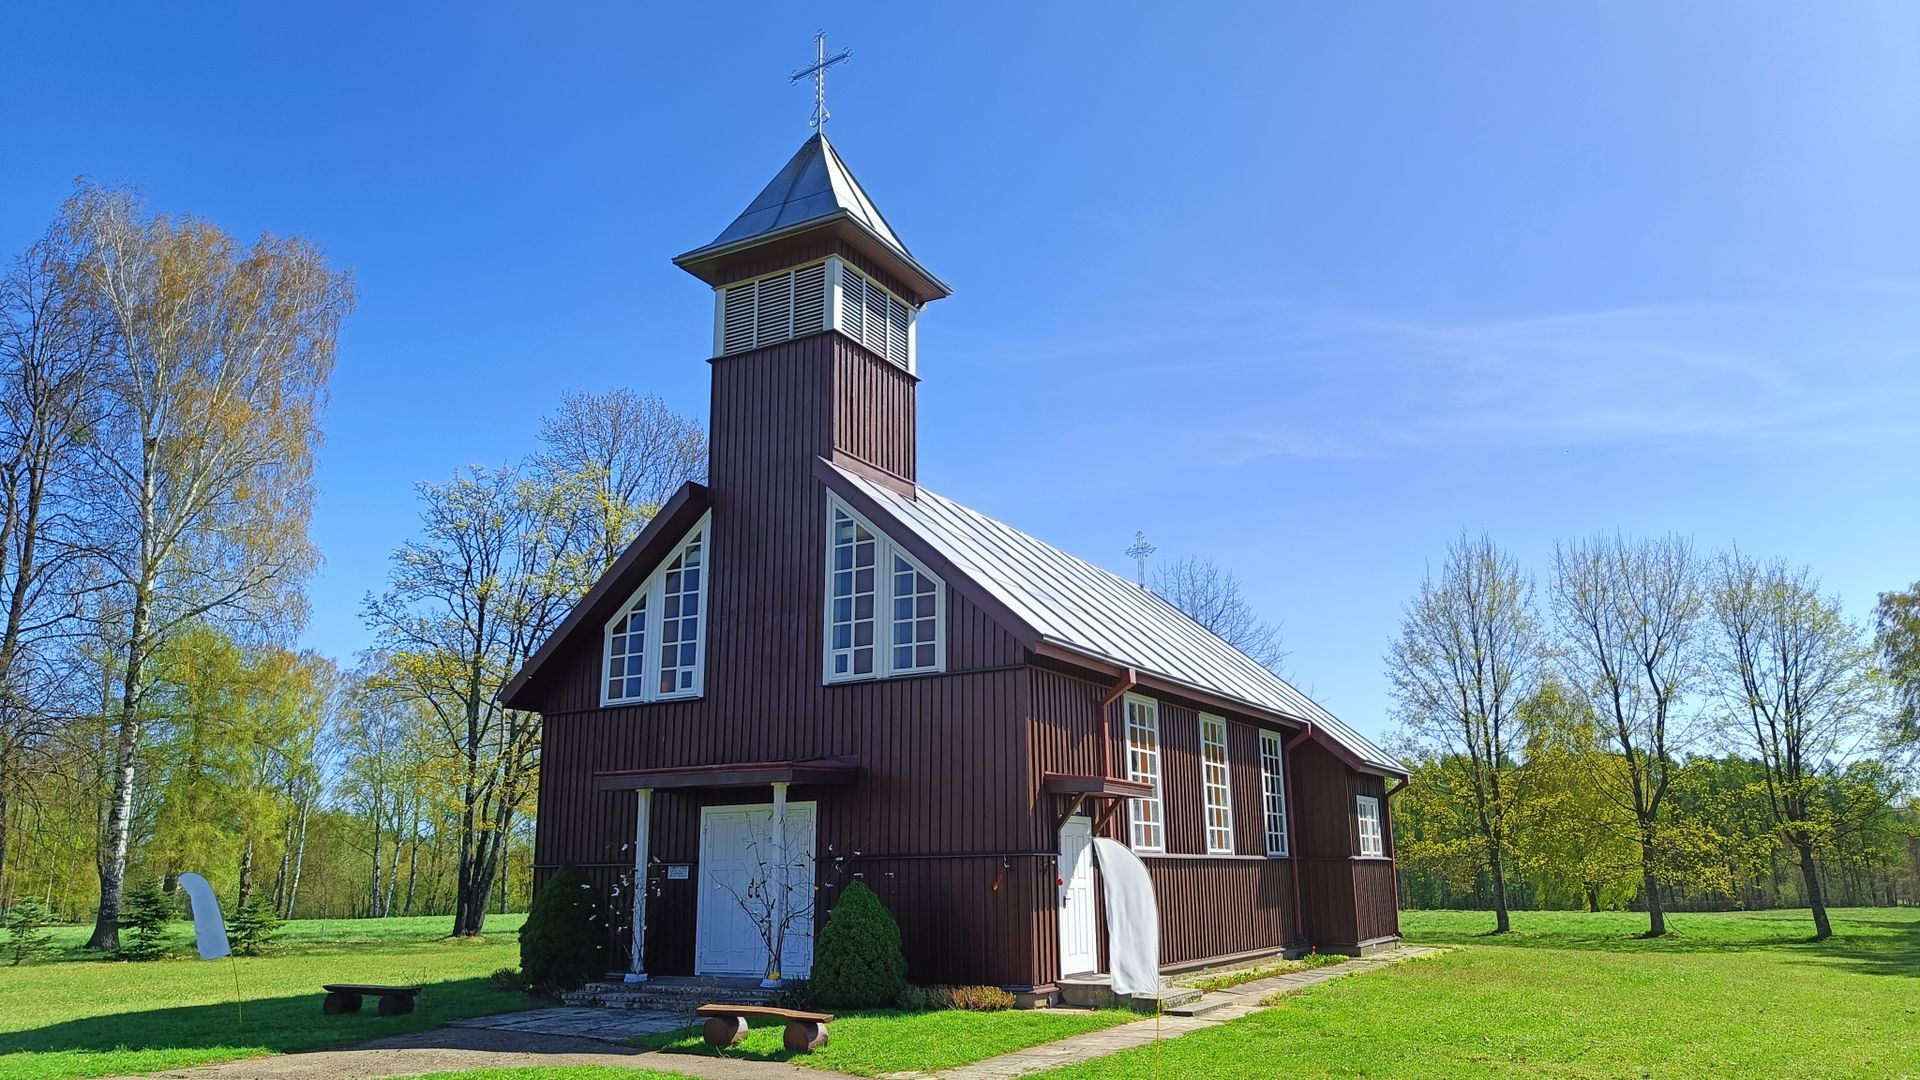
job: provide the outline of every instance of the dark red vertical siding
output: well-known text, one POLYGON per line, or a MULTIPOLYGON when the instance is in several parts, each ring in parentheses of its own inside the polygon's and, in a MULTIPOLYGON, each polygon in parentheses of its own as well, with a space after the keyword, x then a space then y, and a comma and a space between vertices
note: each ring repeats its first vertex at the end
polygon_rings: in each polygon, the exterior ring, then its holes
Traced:
MULTIPOLYGON (((911 476, 911 444, 897 439, 912 423, 913 384, 903 373, 831 332, 714 362, 709 622, 703 699, 599 709, 601 642, 597 627, 585 630, 552 660, 539 690, 546 719, 535 859, 544 869, 570 862, 588 868, 617 908, 613 947, 624 958, 636 796, 592 791, 592 774, 614 770, 852 755, 862 762, 860 782, 846 788, 794 789, 791 799, 818 801, 819 918, 848 879, 865 879, 899 914, 915 979, 1029 984, 1034 895, 1053 868, 1033 855, 1021 740, 1028 690, 1021 644, 961 594, 949 592, 947 674, 828 687, 822 681, 825 496, 811 470, 814 461, 839 449, 892 447, 895 457, 874 463, 911 476)), ((652 875, 647 964, 661 973, 691 972, 696 871, 680 882, 652 875)), ((700 808, 718 801, 768 801, 765 789, 718 793, 662 792, 654 800, 651 853, 661 864, 697 862, 700 808)))

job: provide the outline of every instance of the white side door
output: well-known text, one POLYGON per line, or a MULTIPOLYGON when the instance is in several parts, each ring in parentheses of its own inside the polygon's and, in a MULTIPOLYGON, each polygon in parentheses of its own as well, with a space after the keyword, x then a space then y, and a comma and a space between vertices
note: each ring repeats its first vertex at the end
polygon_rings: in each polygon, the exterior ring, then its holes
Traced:
MULTIPOLYGON (((696 974, 759 976, 765 973, 768 956, 753 913, 767 912, 777 871, 772 832, 772 806, 705 807, 702 812, 700 878, 696 918, 696 974)), ((804 912, 814 895, 815 803, 788 804, 786 815, 789 868, 789 911, 804 912)), ((783 948, 782 973, 785 978, 805 978, 811 967, 813 918, 798 914, 791 922, 783 948)))
POLYGON ((1059 875, 1062 880, 1059 890, 1059 935, 1061 947, 1061 972, 1063 976, 1093 972, 1097 965, 1097 954, 1091 846, 1091 819, 1086 816, 1074 816, 1067 819, 1060 831, 1059 875))

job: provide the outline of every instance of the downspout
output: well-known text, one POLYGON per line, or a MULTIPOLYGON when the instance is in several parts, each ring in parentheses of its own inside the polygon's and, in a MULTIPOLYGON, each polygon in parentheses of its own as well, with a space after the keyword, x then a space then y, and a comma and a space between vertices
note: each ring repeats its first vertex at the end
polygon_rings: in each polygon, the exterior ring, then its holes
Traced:
POLYGON ((1305 941, 1304 916, 1301 900, 1300 869, 1302 858, 1297 842, 1297 812, 1294 757, 1294 748, 1314 735, 1314 725, 1310 719, 1295 737, 1283 745, 1283 758, 1287 791, 1286 797, 1289 856, 1292 883, 1294 934, 1295 940, 1305 941))
POLYGON ((1394 856, 1395 928, 1396 937, 1400 936, 1398 883, 1397 872, 1397 852, 1393 847, 1392 823, 1393 817, 1390 802, 1392 796, 1407 786, 1410 780, 1410 776, 1402 777, 1392 788, 1386 791, 1382 803, 1382 810, 1385 817, 1384 841, 1390 854, 1394 856))
POLYGON ((1100 746, 1101 779, 1115 779, 1112 761, 1110 727, 1110 707, 1138 685, 1137 670, 1128 666, 1119 680, 1101 703, 1098 710, 1098 735, 1100 746))

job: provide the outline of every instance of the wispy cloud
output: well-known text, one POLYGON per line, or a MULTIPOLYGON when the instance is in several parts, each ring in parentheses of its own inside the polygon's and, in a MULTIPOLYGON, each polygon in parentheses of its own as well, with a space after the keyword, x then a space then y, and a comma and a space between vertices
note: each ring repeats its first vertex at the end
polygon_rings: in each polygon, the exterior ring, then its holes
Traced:
POLYGON ((1355 458, 1390 456, 1449 448, 1626 445, 1741 451, 1781 445, 1861 445, 1915 438, 1920 407, 1920 280, 1880 280, 1847 287, 1799 290, 1777 299, 1612 308, 1493 320, 1452 322, 1311 307, 1224 291, 1184 297, 1179 309, 1134 311, 1120 330, 1103 338, 1063 335, 1059 342, 1029 338, 1017 349, 979 348, 1020 366, 1042 363, 1084 374, 1105 396, 1157 408, 1194 408, 1209 421, 1188 428, 1218 464, 1238 464, 1264 457, 1355 458))

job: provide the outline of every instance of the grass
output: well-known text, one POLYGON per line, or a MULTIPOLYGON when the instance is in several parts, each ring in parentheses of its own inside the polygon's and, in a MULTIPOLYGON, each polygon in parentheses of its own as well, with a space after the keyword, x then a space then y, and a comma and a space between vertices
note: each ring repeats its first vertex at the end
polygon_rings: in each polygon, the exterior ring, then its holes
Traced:
POLYGON ((1401 922, 1410 942, 1451 946, 1444 954, 1342 979, 1290 996, 1279 1006, 1221 1026, 1044 1074, 1051 1080, 1140 1077, 1401 1076, 1711 1077, 1734 1075, 1820 1077, 1920 1075, 1920 910, 1850 909, 1834 911, 1835 938, 1814 944, 1806 911, 1673 915, 1668 937, 1642 940, 1646 917, 1628 913, 1514 913, 1514 933, 1488 937, 1491 915, 1472 912, 1407 912, 1401 922))
POLYGON ((684 1074, 663 1072, 649 1069, 631 1069, 613 1066, 578 1066, 488 1069, 426 1074, 415 1080, 685 1080, 684 1074))
POLYGON ((1181 984, 1206 992, 1213 992, 1280 975, 1341 963, 1349 959, 1346 955, 1313 953, 1290 961, 1281 961, 1180 980, 1181 984))
POLYGON ((55 932, 56 960, 0 972, 0 1080, 50 1080, 150 1072, 428 1029, 453 1019, 526 1007, 523 995, 492 989, 485 977, 496 968, 518 965, 517 929, 524 916, 491 916, 488 937, 478 940, 449 940, 450 917, 289 922, 271 956, 207 962, 187 958, 189 931, 179 927, 182 958, 136 964, 102 959, 81 949, 89 929, 65 926, 55 932), (370 998, 361 1014, 323 1016, 321 983, 342 981, 423 984, 415 1014, 380 1018, 370 998), (234 1005, 237 973, 242 1007, 234 1005))
MULTIPOLYGON (((810 1054, 789 1054, 782 1046, 783 1023, 776 1021, 752 1021, 747 1039, 723 1055, 762 1061, 785 1061, 816 1068, 868 1076, 907 1071, 931 1072, 962 1065, 1043 1043, 1140 1019, 1138 1014, 1126 1011, 1009 1010, 989 1013, 952 1010, 917 1012, 880 1010, 838 1013, 829 1028, 829 1044, 810 1054)), ((674 1054, 714 1055, 696 1026, 677 1032, 635 1039, 634 1045, 674 1054)))

